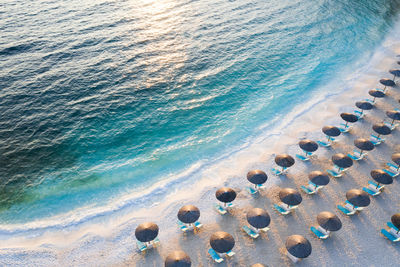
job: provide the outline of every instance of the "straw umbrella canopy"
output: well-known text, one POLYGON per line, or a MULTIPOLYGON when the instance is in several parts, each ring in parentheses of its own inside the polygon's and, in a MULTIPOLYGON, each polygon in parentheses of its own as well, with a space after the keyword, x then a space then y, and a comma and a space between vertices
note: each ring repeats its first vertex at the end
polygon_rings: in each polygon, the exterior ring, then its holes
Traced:
POLYGON ((192 205, 186 205, 182 207, 179 210, 177 215, 179 220, 184 223, 189 224, 195 223, 199 218, 200 216, 200 212, 198 208, 196 206, 192 205))
POLYGON ((391 125, 393 125, 394 121, 396 120, 400 120, 400 111, 392 110, 391 111, 387 111, 386 114, 388 117, 392 119, 391 125))
POLYGON ((260 170, 252 170, 247 173, 247 180, 251 183, 257 185, 263 184, 267 181, 268 177, 266 173, 264 171, 260 170))
POLYGON ((357 138, 359 139, 355 139, 354 142, 355 146, 361 150, 360 153, 361 155, 363 151, 369 151, 373 150, 375 146, 374 145, 372 142, 366 139, 362 138, 357 138))
POLYGON ((135 233, 136 238, 141 242, 148 242, 152 241, 157 237, 159 230, 158 225, 152 222, 146 222, 141 224, 136 228, 135 233))
POLYGON ((282 167, 285 168, 291 167, 295 162, 294 158, 287 154, 280 154, 275 157, 275 162, 277 165, 282 167))
POLYGON ((332 137, 336 137, 340 135, 341 133, 340 129, 339 128, 335 126, 332 126, 328 125, 330 126, 325 126, 322 128, 322 132, 326 135, 328 136, 328 141, 330 141, 332 137))
POLYGON ((215 232, 210 238, 210 244, 213 249, 217 252, 220 253, 224 253, 228 252, 233 249, 234 245, 235 245, 235 241, 232 236, 228 233, 221 231, 217 232, 215 232))
POLYGON ((183 251, 174 251, 168 255, 165 261, 165 267, 190 267, 191 265, 191 260, 189 256, 183 251))
POLYGON ((236 193, 233 189, 226 187, 222 187, 216 191, 216 198, 220 201, 226 204, 232 202, 236 197, 236 193))
POLYGON ((317 221, 320 226, 325 229, 329 231, 337 231, 341 229, 342 225, 341 220, 336 215, 332 213, 327 211, 323 211, 317 215, 317 221))
POLYGON ((247 213, 246 217, 249 224, 254 227, 258 229, 262 229, 263 228, 268 227, 271 221, 270 215, 264 210, 259 208, 253 208, 247 213))
POLYGON ((284 203, 290 206, 294 206, 299 205, 302 201, 302 197, 299 192, 294 189, 290 188, 284 188, 280 190, 279 195, 280 200, 284 203))
POLYGON ((360 207, 367 207, 370 203, 370 199, 368 195, 365 191, 357 189, 352 189, 348 191, 347 190, 346 196, 347 200, 352 204, 355 206, 360 207))
POLYGON ((383 123, 378 123, 374 124, 372 128, 373 128, 373 130, 379 135, 377 136, 379 139, 380 135, 389 135, 392 131, 388 126, 383 123))
POLYGON ((266 265, 259 263, 255 263, 257 264, 254 264, 250 267, 268 267, 266 265))
POLYGON ((394 153, 391 158, 393 162, 399 166, 400 166, 400 153, 394 153))
POLYGON ((400 213, 398 213, 394 214, 391 218, 391 221, 396 228, 399 229, 400 229, 400 213))
POLYGON ((380 184, 391 184, 393 183, 393 179, 392 176, 391 176, 384 171, 380 169, 375 169, 370 172, 371 177, 378 183, 377 186, 378 188, 380 184))
POLYGON ((310 242, 304 237, 300 235, 292 235, 288 237, 286 241, 285 246, 288 252, 292 255, 298 258, 304 258, 308 257, 311 253, 312 251, 312 247, 310 242))
POLYGON ((334 155, 333 154, 332 159, 333 163, 337 166, 341 168, 348 168, 352 166, 353 164, 353 162, 351 158, 341 153, 338 153, 334 155))
POLYGON ((373 101, 374 100, 376 99, 374 98, 381 98, 385 97, 385 93, 384 92, 380 90, 373 89, 369 91, 369 94, 374 97, 373 101))
POLYGON ((357 101, 355 104, 358 108, 362 110, 362 112, 365 110, 370 110, 374 107, 373 106, 370 102, 366 101, 357 101))
POLYGON ((315 142, 311 140, 307 139, 303 140, 302 139, 299 143, 300 148, 305 151, 310 152, 315 152, 318 148, 318 144, 315 142))
POLYGON ((318 186, 324 186, 328 184, 330 180, 329 176, 327 172, 315 171, 314 171, 309 174, 309 180, 314 184, 318 186))
POLYGON ((393 81, 394 81, 396 77, 400 77, 400 70, 398 69, 391 69, 390 71, 389 69, 389 74, 390 72, 393 76, 393 81))
POLYGON ((347 126, 349 122, 352 123, 354 123, 358 121, 358 117, 355 115, 351 113, 341 113, 340 115, 343 120, 347 122, 346 123, 345 125, 347 126))
POLYGON ((383 80, 382 78, 379 82, 386 87, 386 86, 390 86, 391 87, 395 86, 395 82, 392 80, 385 78, 383 80))

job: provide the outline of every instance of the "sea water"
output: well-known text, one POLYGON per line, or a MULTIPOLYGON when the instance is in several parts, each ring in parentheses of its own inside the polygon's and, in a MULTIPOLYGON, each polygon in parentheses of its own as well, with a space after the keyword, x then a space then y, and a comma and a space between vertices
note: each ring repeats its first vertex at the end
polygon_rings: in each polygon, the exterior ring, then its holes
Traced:
POLYGON ((304 104, 316 94, 326 89, 324 85, 368 61, 394 24, 400 5, 399 1, 379 0, 348 1, 312 0, 253 0, 215 0, 195 1, 155 0, 95 1, 14 0, 0 3, 0 229, 12 229, 13 225, 24 226, 39 221, 61 218, 66 221, 78 209, 83 215, 75 218, 75 223, 95 217, 98 211, 111 212, 127 205, 143 207, 152 203, 152 195, 162 194, 168 189, 155 186, 167 178, 178 183, 236 151, 255 137, 265 134, 295 108, 304 104), (140 194, 150 188, 152 193, 145 196, 140 194))

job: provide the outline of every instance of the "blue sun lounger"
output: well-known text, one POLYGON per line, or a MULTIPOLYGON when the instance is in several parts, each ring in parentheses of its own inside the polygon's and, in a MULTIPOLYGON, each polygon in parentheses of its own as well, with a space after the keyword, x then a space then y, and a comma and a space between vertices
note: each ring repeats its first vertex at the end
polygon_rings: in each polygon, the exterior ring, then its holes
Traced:
POLYGON ((286 173, 288 168, 285 167, 281 170, 274 168, 271 169, 271 170, 274 174, 278 176, 286 173))
POLYGON ((317 190, 313 190, 315 191, 309 189, 309 188, 303 185, 302 184, 301 188, 305 193, 309 194, 313 194, 317 192, 317 190))
POLYGON ((365 113, 358 110, 354 110, 355 115, 356 115, 359 120, 363 118, 365 114, 365 113))
POLYGON ((157 236, 152 242, 152 244, 149 248, 145 243, 138 241, 140 240, 136 240, 137 246, 137 247, 141 252, 146 251, 146 250, 154 247, 161 242, 160 241, 157 236))
POLYGON ((203 225, 198 221, 197 220, 194 224, 194 226, 198 229, 200 229, 203 225))
POLYGON ((290 209, 288 210, 283 209, 283 208, 276 204, 274 204, 274 207, 280 214, 285 215, 289 214, 291 211, 290 209))
POLYGON ((304 155, 300 154, 296 154, 296 157, 303 161, 308 161, 311 159, 308 157, 312 156, 313 153, 312 152, 308 152, 304 150, 302 151, 306 154, 304 155))
POLYGON ((351 211, 340 205, 337 205, 337 208, 346 215, 347 215, 349 216, 354 214, 355 212, 356 211, 351 211))
POLYGON ((387 226, 390 228, 392 228, 396 231, 399 231, 400 229, 398 229, 395 225, 394 226, 392 222, 387 222, 387 226))
POLYGON ((363 187, 363 191, 364 191, 371 195, 371 196, 375 196, 380 194, 382 189, 385 187, 382 185, 378 186, 374 181, 368 181, 368 184, 372 186, 378 190, 377 192, 374 191, 367 187, 363 187))
POLYGON ((345 123, 340 123, 341 126, 337 128, 339 128, 339 129, 342 133, 346 133, 350 131, 349 130, 351 129, 351 126, 349 125, 343 124, 345 123))
POLYGON ((371 142, 376 146, 380 144, 385 141, 385 139, 377 136, 373 134, 371 134, 370 139, 371 142))
POLYGON ((224 261, 224 259, 220 257, 218 253, 216 252, 215 252, 211 247, 208 251, 209 254, 215 262, 220 263, 224 261))
POLYGON ((392 130, 393 130, 400 124, 396 123, 392 123, 394 124, 388 122, 384 122, 384 124, 390 128, 392 130))
POLYGON ((329 174, 334 177, 337 178, 342 176, 344 171, 344 169, 338 168, 337 169, 341 171, 337 171, 334 169, 327 170, 328 174, 329 174))
POLYGON ((367 154, 367 152, 365 152, 361 154, 360 155, 360 151, 356 150, 353 150, 353 154, 350 154, 349 152, 348 156, 354 160, 357 161, 363 159, 367 154))
POLYGON ((327 235, 321 232, 316 228, 315 227, 311 227, 310 230, 320 239, 325 239, 329 237, 329 235, 327 235))
POLYGON ((251 237, 255 239, 255 238, 259 237, 259 234, 254 231, 247 226, 246 225, 241 228, 245 231, 243 232, 245 232, 251 237))
POLYGON ((185 232, 189 230, 188 226, 183 223, 182 222, 178 220, 177 223, 180 228, 182 231, 183 232, 185 232))
POLYGON ((390 163, 386 163, 386 164, 389 168, 390 170, 396 173, 399 173, 400 172, 400 168, 397 166, 389 162, 390 163))
POLYGON ((400 241, 400 238, 398 238, 389 232, 385 229, 381 229, 381 233, 391 241, 393 242, 397 242, 400 241))

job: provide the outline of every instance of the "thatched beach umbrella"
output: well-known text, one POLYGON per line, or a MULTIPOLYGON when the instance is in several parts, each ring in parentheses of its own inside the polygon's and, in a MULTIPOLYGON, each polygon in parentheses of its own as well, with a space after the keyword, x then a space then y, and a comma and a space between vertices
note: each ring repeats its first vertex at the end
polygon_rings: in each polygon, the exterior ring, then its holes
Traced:
POLYGON ((370 110, 374 107, 373 106, 370 102, 366 101, 358 101, 354 104, 360 109, 361 109, 361 110, 363 114, 364 110, 370 110))
POLYGON ((189 256, 183 251, 172 251, 167 257, 165 261, 165 267, 190 267, 191 265, 191 260, 189 256))
POLYGON ((384 92, 380 90, 373 89, 369 91, 369 93, 373 98, 374 96, 373 100, 374 102, 376 98, 381 98, 385 97, 385 93, 384 92))
POLYGON ((229 203, 233 201, 236 197, 236 193, 233 189, 226 187, 222 187, 216 191, 216 198, 220 201, 224 203, 225 206, 227 202, 228 203, 229 203))
POLYGON ((314 184, 318 186, 324 186, 328 184, 330 180, 329 176, 327 172, 316 171, 312 171, 309 175, 309 180, 314 184))
POLYGON ((328 142, 330 142, 332 137, 336 137, 340 135, 341 133, 340 129, 339 128, 335 126, 332 126, 328 125, 330 126, 325 126, 322 128, 322 132, 328 137, 328 142))
POLYGON ((338 153, 334 155, 333 154, 332 159, 333 163, 340 168, 344 168, 343 169, 351 167, 353 164, 353 162, 351 158, 341 153, 338 153))
POLYGON ((318 149, 318 145, 317 143, 313 141, 308 139, 304 139, 299 142, 299 145, 301 149, 307 152, 314 152, 318 149))
MULTIPOLYGON (((391 218, 391 221, 396 228, 399 229, 400 229, 400 213, 398 213, 394 214, 391 218)), ((397 234, 399 232, 398 230, 397 234)))
POLYGON ((397 165, 398 165, 397 171, 399 170, 400 166, 400 153, 394 153, 391 158, 393 162, 397 165))
POLYGON ((372 128, 373 128, 374 131, 378 134, 377 138, 380 138, 380 135, 388 135, 390 134, 392 130, 386 125, 383 123, 378 123, 374 124, 372 128))
POLYGON ((337 231, 341 229, 342 225, 341 220, 334 214, 330 212, 326 211, 322 212, 317 215, 317 221, 320 226, 325 229, 329 231, 337 231))
POLYGON ((255 263, 257 264, 254 264, 250 267, 268 267, 266 265, 259 263, 255 263))
POLYGON ((393 80, 394 82, 396 77, 400 77, 400 70, 398 69, 391 69, 390 71, 389 69, 389 74, 390 72, 393 76, 393 80))
POLYGON ((355 146, 360 149, 360 155, 361 155, 363 151, 372 151, 374 148, 375 147, 374 144, 370 141, 366 139, 362 138, 357 138, 359 139, 355 139, 354 142, 355 146))
POLYGON ((200 216, 200 212, 198 208, 196 206, 192 205, 186 205, 182 207, 181 207, 178 212, 178 216, 177 214, 179 220, 184 223, 189 224, 195 223, 199 218, 200 216))
POLYGON ((258 185, 264 184, 267 181, 268 177, 266 173, 264 171, 260 170, 252 170, 247 173, 247 180, 251 183, 257 186, 258 185))
POLYGON ((285 245, 288 252, 292 255, 298 258, 304 258, 308 257, 311 253, 312 251, 312 247, 310 242, 304 237, 300 235, 292 235, 287 238, 285 245))
POLYGON ((383 90, 385 91, 387 86, 392 87, 396 85, 394 81, 386 78, 382 79, 379 81, 383 86, 384 84, 384 88, 383 90))
POLYGON ((348 123, 354 123, 358 121, 358 117, 355 115, 351 113, 341 113, 340 115, 343 120, 346 121, 345 127, 347 127, 348 123))
POLYGON ((391 111, 387 111, 386 114, 388 117, 392 119, 391 125, 393 125, 395 120, 400 120, 400 111, 392 110, 391 111))
POLYGON ((262 229, 268 227, 271 221, 270 215, 264 210, 259 208, 253 208, 247 213, 246 217, 249 224, 255 228, 260 229, 262 229))
POLYGON ((294 158, 287 154, 280 154, 275 157, 275 163, 279 166, 283 168, 287 168, 293 166, 295 162, 294 158))
POLYGON ((377 182, 377 184, 376 188, 378 188, 380 184, 391 184, 393 183, 393 179, 392 176, 391 176, 384 171, 380 169, 375 169, 370 172, 371 177, 377 182))
POLYGON ((294 206, 299 205, 302 201, 302 197, 299 192, 294 189, 290 188, 282 188, 279 193, 279 197, 281 201, 289 206, 294 206))
POLYGON ((135 233, 136 238, 141 242, 148 242, 152 241, 157 237, 159 230, 157 224, 151 222, 147 222, 141 224, 136 228, 135 233))
POLYGON ((357 189, 352 189, 348 191, 347 190, 346 196, 347 200, 352 204, 355 206, 360 207, 365 207, 369 205, 370 203, 370 199, 368 195, 365 191, 357 189))
POLYGON ((234 245, 235 245, 235 241, 232 236, 228 233, 221 231, 217 232, 215 232, 210 238, 210 244, 213 249, 217 252, 220 253, 224 253, 228 252, 233 249, 234 245))

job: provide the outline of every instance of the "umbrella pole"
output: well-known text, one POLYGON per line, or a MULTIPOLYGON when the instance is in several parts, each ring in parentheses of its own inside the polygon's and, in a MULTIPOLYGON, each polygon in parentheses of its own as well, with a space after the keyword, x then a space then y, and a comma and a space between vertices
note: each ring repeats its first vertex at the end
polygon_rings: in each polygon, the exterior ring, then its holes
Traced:
POLYGON ((283 174, 284 170, 284 167, 282 165, 282 169, 281 171, 283 174))
POLYGON ((346 121, 345 128, 347 128, 348 122, 349 121, 346 121))
POLYGON ((331 137, 329 136, 327 136, 328 142, 332 141, 331 140, 331 137))
POLYGON ((381 134, 378 134, 377 138, 379 141, 380 137, 381 134))
POLYGON ((377 183, 376 189, 378 189, 380 184, 381 183, 377 183))
POLYGON ((375 103, 376 97, 373 98, 373 103, 375 103))
POLYGON ((398 165, 397 169, 397 173, 399 171, 400 167, 400 165, 398 165))
POLYGON ((363 150, 360 149, 360 158, 362 156, 363 150))
POLYGON ((361 112, 360 116, 363 115, 363 111, 365 110, 361 109, 360 108, 361 112))
POLYGON ((397 76, 393 75, 393 82, 395 82, 395 77, 397 76))
POLYGON ((383 91, 385 94, 386 88, 386 86, 385 85, 383 91))
POLYGON ((392 126, 393 126, 395 119, 392 119, 391 127, 392 126))

